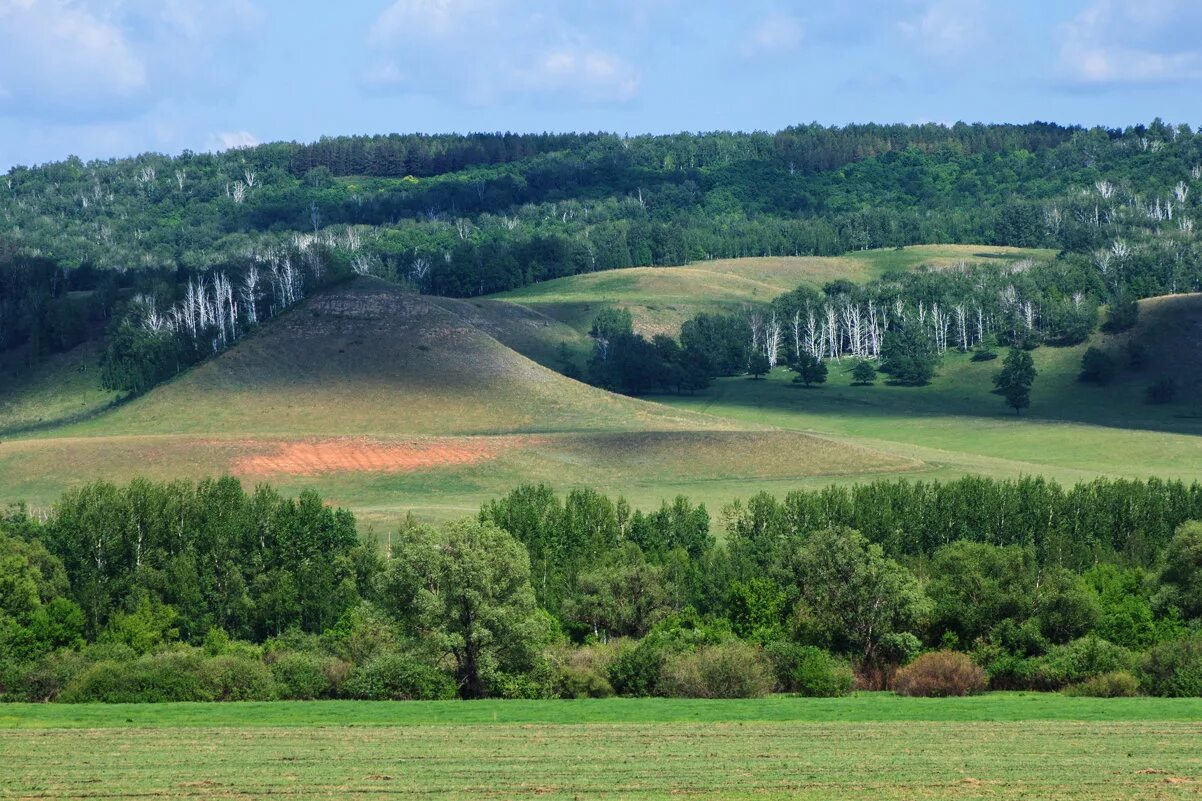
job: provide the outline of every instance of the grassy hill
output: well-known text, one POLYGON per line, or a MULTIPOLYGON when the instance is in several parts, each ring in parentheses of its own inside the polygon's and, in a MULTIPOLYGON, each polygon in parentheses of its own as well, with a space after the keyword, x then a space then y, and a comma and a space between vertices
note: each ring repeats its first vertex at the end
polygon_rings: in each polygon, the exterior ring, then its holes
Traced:
MULTIPOLYGON (((591 343, 580 331, 543 313, 546 307, 482 299, 462 301, 412 295, 373 279, 360 279, 314 297, 228 351, 129 403, 108 410, 112 395, 96 390, 95 347, 65 354, 0 394, 0 503, 22 499, 47 504, 65 487, 98 477, 197 477, 230 471, 248 481, 269 480, 291 491, 314 486, 371 522, 386 526, 411 509, 430 518, 469 514, 481 501, 524 481, 545 481, 560 488, 590 484, 646 507, 679 493, 706 502, 714 513, 733 498, 900 472, 927 478, 953 478, 969 472, 1004 477, 1039 474, 1070 482, 1102 475, 1202 478, 1202 294, 1144 300, 1139 325, 1128 334, 1096 335, 1092 343, 1124 359, 1129 338, 1145 343, 1150 358, 1141 372, 1124 371, 1104 389, 1077 381, 1083 346, 1034 350, 1038 376, 1029 413, 1017 419, 992 392, 991 378, 1001 362, 973 362, 964 354, 948 353, 937 377, 928 387, 851 386, 850 364, 833 365, 829 383, 820 389, 801 389, 780 369, 766 380, 724 379, 703 394, 635 400, 583 385, 537 363, 556 365, 562 341, 579 356, 591 343), (1171 372, 1182 387, 1174 404, 1156 407, 1145 402, 1147 384, 1171 372), (47 426, 56 415, 70 422, 47 426)), ((750 260, 721 266, 734 285, 772 286, 771 277, 791 267, 750 260)), ((857 254, 860 278, 918 257, 908 250, 857 254)), ((687 276, 686 268, 665 268, 653 274, 687 276)), ((721 287, 704 290, 720 301, 721 287)))
POLYGON ((1198 355, 1202 342, 1202 294, 1164 297, 1142 301, 1140 323, 1130 332, 1118 335, 1096 334, 1090 343, 1068 348, 1041 347, 1032 352, 1039 374, 1033 387, 1031 408, 1019 419, 992 390, 992 378, 1001 361, 972 362, 968 355, 949 352, 932 384, 918 388, 887 385, 884 375, 874 387, 852 386, 851 362, 833 363, 827 385, 809 390, 792 384, 793 373, 780 368, 765 381, 725 379, 693 398, 661 398, 667 405, 735 419, 818 433, 925 462, 937 476, 972 472, 1000 476, 1039 474, 1069 482, 1104 475, 1119 477, 1177 477, 1202 480, 1202 362, 1198 355), (1109 386, 1099 387, 1078 381, 1082 354, 1090 344, 1111 352, 1124 364, 1127 340, 1141 340, 1150 352, 1146 368, 1136 371, 1124 369, 1109 386), (1167 373, 1177 376, 1181 388, 1174 403, 1162 406, 1146 403, 1146 386, 1167 373))
POLYGON ((390 523, 411 509, 433 516, 458 515, 525 480, 543 480, 562 488, 581 483, 623 493, 645 506, 681 492, 719 506, 765 483, 781 488, 807 480, 915 468, 918 462, 793 431, 773 430, 752 421, 733 421, 616 395, 573 381, 523 356, 493 336, 547 356, 560 334, 581 345, 580 336, 521 307, 486 301, 458 302, 413 295, 376 279, 358 279, 315 296, 225 352, 136 399, 94 417, 0 441, 0 502, 24 499, 45 504, 64 488, 92 478, 195 477, 228 471, 252 481, 268 479, 290 490, 313 485, 374 521, 390 523))
POLYGON ((764 303, 803 284, 818 287, 832 280, 843 279, 864 283, 892 271, 907 270, 921 266, 946 267, 962 261, 1012 261, 1024 258, 1049 258, 1055 255, 1052 251, 993 246, 959 245, 923 245, 904 248, 861 251, 838 257, 784 257, 729 259, 699 262, 679 267, 641 267, 582 274, 534 284, 518 290, 497 294, 492 298, 516 302, 585 333, 598 309, 607 305, 620 305, 631 310, 637 331, 644 334, 677 333, 683 321, 702 311, 736 311, 749 304, 764 303))

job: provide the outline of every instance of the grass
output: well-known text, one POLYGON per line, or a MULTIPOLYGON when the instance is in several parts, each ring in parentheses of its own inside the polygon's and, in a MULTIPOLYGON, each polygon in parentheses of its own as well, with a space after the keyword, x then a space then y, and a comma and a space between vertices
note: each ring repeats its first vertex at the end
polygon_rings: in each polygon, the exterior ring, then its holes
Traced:
POLYGON ((1042 347, 1032 352, 1039 374, 1033 386, 1031 409, 1017 418, 992 391, 992 377, 1000 368, 1004 350, 995 361, 973 363, 967 355, 948 352, 933 383, 922 388, 890 386, 882 375, 875 386, 854 386, 850 374, 853 360, 833 364, 827 385, 807 390, 792 384, 793 373, 780 368, 765 380, 725 379, 693 397, 658 398, 667 405, 737 420, 819 434, 923 463, 920 469, 932 478, 951 478, 968 472, 1001 477, 1040 475, 1069 483, 1101 476, 1202 480, 1202 366, 1194 356, 1202 315, 1202 294, 1142 302, 1141 322, 1133 332, 1117 336, 1096 335, 1092 342, 1069 348, 1042 347), (1091 343, 1121 356, 1130 337, 1150 344, 1148 367, 1136 373, 1125 369, 1111 385, 1098 387, 1078 381, 1082 354, 1091 343), (1161 406, 1145 403, 1145 389, 1157 376, 1174 374, 1183 386, 1175 403, 1161 406), (1192 330, 1195 340, 1180 334, 1192 330))
MULTIPOLYGON (((556 360, 560 336, 578 349, 588 345, 582 334, 537 312, 501 301, 424 299, 363 280, 291 312, 229 351, 132 402, 73 424, 0 437, 0 504, 23 499, 44 509, 66 488, 97 478, 125 481, 137 475, 192 478, 231 472, 249 484, 267 479, 289 493, 312 487, 380 533, 411 512, 429 520, 462 517, 523 481, 544 481, 560 490, 588 485, 647 509, 680 494, 706 504, 714 519, 735 498, 897 475, 948 480, 970 473, 1006 478, 1037 474, 1070 483, 1102 476, 1202 478, 1202 367, 1194 356, 1202 346, 1202 295, 1144 301, 1141 323, 1134 332, 1094 342, 1121 355, 1131 336, 1149 345, 1150 363, 1142 373, 1127 372, 1105 389, 1076 381, 1083 347, 1036 349, 1038 371, 1030 413, 1016 419, 989 390, 1000 360, 976 364, 961 354, 950 353, 930 387, 851 386, 850 362, 834 365, 827 386, 809 390, 791 385, 792 374, 780 369, 766 380, 724 379, 698 395, 632 400, 579 384, 523 356, 515 348, 548 362, 556 360), (1144 403, 1145 387, 1164 372, 1182 379, 1178 402, 1164 407, 1144 403)), ((852 254, 861 276, 923 261, 961 257, 943 247, 852 254)), ((38 397, 75 392, 70 375, 55 383, 47 373, 39 390, 24 389, 25 408, 35 408, 38 397)), ((764 283, 762 259, 728 267, 764 283)))
POLYGON ((758 481, 792 483, 822 476, 846 476, 914 467, 912 460, 836 445, 822 438, 694 413, 609 393, 569 379, 529 359, 486 332, 548 355, 551 341, 570 329, 511 303, 427 300, 374 280, 360 280, 310 300, 222 354, 104 415, 0 441, 0 503, 23 500, 44 508, 65 488, 99 478, 123 482, 138 475, 191 479, 231 472, 250 483, 268 479, 290 493, 310 486, 382 528, 392 526, 409 511, 430 518, 459 517, 523 481, 544 480, 560 488, 589 484, 648 506, 679 493, 705 499, 717 509, 758 481))
POLYGON ((913 269, 922 265, 944 268, 960 261, 1011 260, 1022 258, 1051 258, 1055 251, 972 245, 926 245, 903 248, 863 251, 839 257, 770 257, 714 260, 677 267, 641 267, 582 274, 539 283, 492 296, 497 299, 515 302, 536 310, 581 332, 587 332, 599 307, 616 304, 631 309, 637 331, 645 334, 678 333, 681 323, 700 312, 734 312, 749 304, 764 303, 803 284, 818 288, 829 281, 844 279, 862 283, 882 276, 887 272, 913 269))
POLYGON ((1202 732, 1202 712, 1197 701, 1067 699, 1056 696, 992 695, 969 699, 918 700, 863 694, 848 699, 771 699, 725 702, 618 699, 573 702, 180 704, 137 706, 0 706, 0 796, 26 798, 132 797, 136 796, 261 797, 266 795, 481 798, 664 798, 684 794, 729 798, 1020 798, 1079 799, 1196 797, 1202 781, 1202 758, 1195 747, 1202 732))
POLYGON ((101 388, 99 363, 102 350, 98 341, 92 341, 67 353, 52 355, 32 369, 24 366, 23 352, 12 353, 6 361, 0 361, 0 437, 52 426, 99 413, 112 404, 119 394, 101 388))

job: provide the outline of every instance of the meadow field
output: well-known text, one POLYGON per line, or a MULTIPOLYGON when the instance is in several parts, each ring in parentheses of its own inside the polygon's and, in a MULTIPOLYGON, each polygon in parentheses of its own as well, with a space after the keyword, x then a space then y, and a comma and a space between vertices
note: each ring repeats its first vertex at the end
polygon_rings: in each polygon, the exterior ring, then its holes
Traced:
MULTIPOLYGON (((1118 353, 1132 335, 1150 344, 1149 364, 1142 373, 1125 373, 1104 389, 1076 380, 1085 345, 1033 351, 1038 374, 1029 411, 1017 419, 990 390, 999 362, 977 362, 951 351, 928 387, 852 386, 849 362, 834 362, 822 388, 802 389, 782 367, 765 379, 727 378, 698 393, 636 399, 610 393, 563 376, 564 357, 581 365, 592 346, 587 321, 556 317, 562 302, 588 309, 588 319, 606 304, 636 308, 648 299, 677 297, 682 314, 705 306, 763 301, 802 282, 818 285, 837 276, 862 280, 920 265, 940 267, 965 259, 1010 261, 1046 253, 1021 249, 942 245, 859 252, 832 259, 744 259, 580 275, 530 286, 509 300, 433 298, 409 294, 374 279, 359 279, 316 296, 226 351, 125 404, 98 388, 97 350, 90 346, 71 351, 10 382, 0 397, 0 502, 26 501, 45 508, 66 488, 101 477, 122 482, 150 471, 160 479, 232 474, 250 484, 267 480, 289 493, 310 487, 351 510, 368 526, 383 532, 411 512, 431 521, 460 517, 524 481, 596 488, 647 509, 680 494, 705 503, 713 516, 738 497, 897 475, 946 480, 972 473, 1004 478, 1038 474, 1070 483, 1100 476, 1202 478, 1202 374, 1189 356, 1200 345, 1198 295, 1143 300, 1143 321, 1130 335, 1095 334, 1091 343, 1118 353), (1180 379, 1184 401, 1165 407, 1143 401, 1148 378, 1168 371, 1180 379)), ((654 319, 672 318, 657 304, 654 319)))
POLYGON ((0 707, 0 796, 7 798, 261 797, 662 798, 690 795, 718 798, 1043 799, 1191 798, 1202 789, 1202 757, 1195 746, 1202 733, 1202 705, 1195 699, 1072 699, 1054 695, 1009 693, 962 699, 906 699, 887 694, 863 694, 841 699, 774 698, 730 701, 631 699, 565 701, 401 702, 307 702, 127 705, 9 705, 0 707))

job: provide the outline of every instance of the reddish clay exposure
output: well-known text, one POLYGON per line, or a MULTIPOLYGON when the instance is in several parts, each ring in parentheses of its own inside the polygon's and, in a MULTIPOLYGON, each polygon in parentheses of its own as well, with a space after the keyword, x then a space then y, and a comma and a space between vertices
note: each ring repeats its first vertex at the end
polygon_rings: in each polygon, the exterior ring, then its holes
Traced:
POLYGON ((333 472, 408 472, 436 467, 471 464, 495 457, 500 451, 514 443, 492 439, 471 440, 388 442, 360 439, 331 439, 325 440, 279 443, 273 452, 239 457, 234 464, 235 473, 258 475, 284 474, 307 476, 333 472))

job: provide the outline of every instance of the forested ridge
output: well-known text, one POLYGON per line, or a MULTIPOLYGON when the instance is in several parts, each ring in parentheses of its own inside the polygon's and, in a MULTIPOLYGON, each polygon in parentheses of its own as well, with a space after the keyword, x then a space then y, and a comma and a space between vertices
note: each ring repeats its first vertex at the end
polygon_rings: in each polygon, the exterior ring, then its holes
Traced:
POLYGON ((17 506, 0 518, 0 699, 46 701, 266 700, 276 698, 427 698, 645 696, 743 697, 778 691, 830 696, 861 688, 893 687, 910 694, 961 694, 985 689, 1062 689, 1087 695, 1202 695, 1202 487, 1175 482, 1099 480, 1069 488, 1037 478, 1006 482, 970 477, 950 483, 893 481, 753 498, 720 511, 723 541, 712 536, 710 511, 682 496, 647 511, 584 487, 559 495, 545 485, 526 485, 485 504, 475 517, 434 528, 409 520, 378 542, 359 539, 351 513, 327 507, 312 491, 290 500, 264 485, 249 494, 232 478, 200 482, 93 484, 66 493, 44 518, 17 506))
MULTIPOLYGON (((934 242, 972 242, 1057 248, 1062 256, 1023 279, 977 272, 966 277, 927 277, 924 285, 834 288, 830 301, 840 312, 881 318, 843 335, 827 330, 825 351, 879 358, 888 332, 916 314, 939 350, 989 341, 1062 344, 1080 341, 1095 325, 1097 305, 1199 288, 1202 259, 1192 228, 1202 171, 1202 134, 1159 122, 1120 131, 1048 125, 799 126, 771 134, 708 133, 634 137, 600 134, 337 137, 310 144, 278 143, 213 154, 153 155, 84 163, 77 159, 9 171, 0 187, 0 350, 18 350, 27 364, 107 331, 111 344, 105 380, 110 387, 135 392, 228 345, 245 331, 332 281, 356 274, 374 274, 430 293, 458 296, 485 294, 565 275, 639 265, 671 265, 718 257, 816 254, 934 242)), ((823 304, 792 303, 775 322, 783 332, 797 310, 823 304)))

